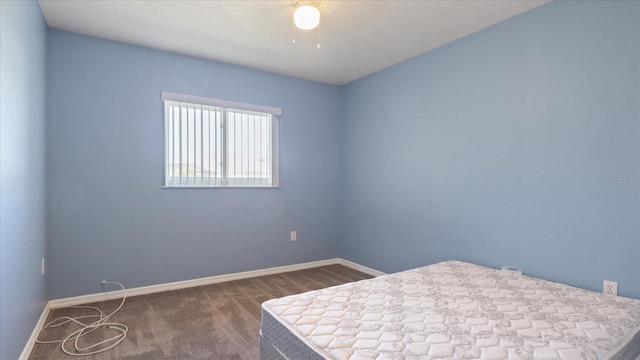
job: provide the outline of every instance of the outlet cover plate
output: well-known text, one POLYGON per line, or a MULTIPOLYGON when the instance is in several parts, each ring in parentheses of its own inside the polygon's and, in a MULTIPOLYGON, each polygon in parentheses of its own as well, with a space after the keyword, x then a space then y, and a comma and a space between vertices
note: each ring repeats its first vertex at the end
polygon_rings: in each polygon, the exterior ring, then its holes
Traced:
POLYGON ((603 293, 608 295, 612 295, 616 296, 618 291, 618 286, 617 282, 605 280, 603 282, 603 293))

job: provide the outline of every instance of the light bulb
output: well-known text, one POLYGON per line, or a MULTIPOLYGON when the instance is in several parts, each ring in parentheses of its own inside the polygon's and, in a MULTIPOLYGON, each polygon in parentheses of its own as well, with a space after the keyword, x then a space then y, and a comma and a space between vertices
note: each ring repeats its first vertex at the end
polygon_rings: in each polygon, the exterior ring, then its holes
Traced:
POLYGON ((320 17, 320 13, 318 9, 310 5, 303 5, 296 9, 293 15, 295 24, 299 29, 304 30, 310 30, 315 28, 319 25, 320 17))

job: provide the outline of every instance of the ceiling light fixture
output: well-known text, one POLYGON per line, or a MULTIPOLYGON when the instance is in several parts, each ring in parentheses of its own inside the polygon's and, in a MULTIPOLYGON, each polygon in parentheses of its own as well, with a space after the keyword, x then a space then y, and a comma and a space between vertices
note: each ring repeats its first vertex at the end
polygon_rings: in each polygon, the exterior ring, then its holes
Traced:
POLYGON ((310 30, 314 29, 319 26, 320 18, 320 11, 315 7, 311 5, 302 5, 295 10, 293 14, 294 22, 296 27, 302 30, 310 30))
POLYGON ((320 21, 320 12, 319 8, 323 1, 315 1, 311 0, 303 1, 292 0, 292 5, 296 7, 293 13, 292 34, 292 44, 296 45, 295 36, 295 29, 297 28, 304 31, 316 29, 317 35, 317 44, 316 48, 320 50, 320 43, 319 39, 320 35, 320 31, 319 27, 320 21))

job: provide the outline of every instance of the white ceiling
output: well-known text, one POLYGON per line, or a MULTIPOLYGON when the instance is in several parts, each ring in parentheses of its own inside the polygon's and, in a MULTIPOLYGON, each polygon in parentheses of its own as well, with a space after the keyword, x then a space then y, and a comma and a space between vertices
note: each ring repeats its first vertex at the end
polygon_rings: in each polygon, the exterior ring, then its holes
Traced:
POLYGON ((321 10, 320 49, 316 48, 317 30, 295 31, 296 45, 292 45, 292 13, 298 0, 224 1, 183 0, 179 1, 117 0, 38 0, 48 27, 208 59, 335 85, 345 84, 478 31, 548 2, 531 0, 407 1, 403 0, 381 1, 314 0, 321 10))

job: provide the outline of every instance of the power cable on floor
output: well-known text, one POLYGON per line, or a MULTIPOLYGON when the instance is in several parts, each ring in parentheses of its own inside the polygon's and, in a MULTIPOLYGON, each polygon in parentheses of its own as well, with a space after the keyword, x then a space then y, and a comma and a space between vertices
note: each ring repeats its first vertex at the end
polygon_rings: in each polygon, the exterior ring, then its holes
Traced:
POLYGON ((98 312, 96 314, 73 317, 64 316, 56 318, 47 324, 41 329, 36 343, 46 344, 59 343, 63 352, 69 355, 76 356, 83 356, 97 354, 110 349, 114 347, 127 337, 128 326, 118 323, 109 322, 109 319, 121 309, 125 302, 126 298, 126 289, 120 282, 102 280, 102 285, 113 284, 120 286, 123 292, 122 302, 114 311, 107 315, 103 314, 102 310, 96 307, 90 306, 71 306, 66 308, 71 309, 87 309, 98 312), (72 332, 63 339, 59 340, 39 340, 40 335, 46 329, 59 327, 70 323, 74 323, 80 325, 80 329, 72 332), (86 346, 80 346, 79 341, 80 338, 99 329, 107 329, 116 331, 117 334, 111 337, 86 346), (70 350, 66 348, 68 342, 73 342, 73 349, 70 350), (88 319, 98 319, 90 323, 84 323, 88 319))

